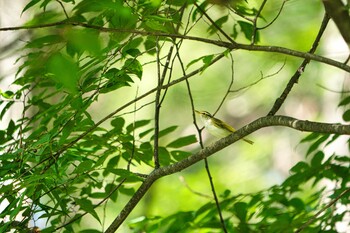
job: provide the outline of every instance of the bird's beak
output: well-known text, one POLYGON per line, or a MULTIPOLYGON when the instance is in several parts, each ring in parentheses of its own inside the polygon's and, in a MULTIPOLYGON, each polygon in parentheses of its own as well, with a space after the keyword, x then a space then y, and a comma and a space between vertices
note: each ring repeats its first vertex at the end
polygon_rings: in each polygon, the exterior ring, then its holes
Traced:
POLYGON ((198 114, 201 114, 201 112, 197 110, 194 111, 198 114))

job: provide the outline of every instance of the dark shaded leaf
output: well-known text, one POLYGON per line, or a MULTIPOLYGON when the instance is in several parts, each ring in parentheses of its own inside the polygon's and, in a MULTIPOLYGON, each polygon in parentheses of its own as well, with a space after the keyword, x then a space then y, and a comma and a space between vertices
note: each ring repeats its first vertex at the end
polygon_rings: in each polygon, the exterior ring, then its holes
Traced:
POLYGON ((100 222, 100 221, 99 217, 97 213, 94 209, 94 207, 91 201, 87 199, 83 198, 74 198, 75 202, 79 205, 82 210, 90 214, 97 220, 100 222))
POLYGON ((172 151, 171 150, 171 154, 173 158, 177 161, 180 161, 190 156, 192 153, 184 151, 176 150, 172 151))
POLYGON ((311 161, 311 167, 317 168, 322 165, 322 162, 325 156, 323 152, 322 151, 318 151, 313 157, 311 161))
POLYGON ((222 28, 224 23, 227 22, 228 18, 228 17, 229 16, 225 15, 221 17, 215 21, 215 25, 210 25, 210 26, 207 31, 211 35, 217 32, 218 31, 217 27, 222 28))
MULTIPOLYGON (((171 126, 167 128, 159 131, 158 136, 158 138, 160 138, 174 131, 179 127, 177 126, 171 126)), ((154 134, 151 138, 152 141, 154 138, 154 134)))
POLYGON ((178 148, 186 146, 194 143, 197 142, 196 136, 194 135, 191 135, 187 136, 179 138, 172 142, 167 145, 167 147, 178 148))
POLYGON ((29 2, 23 9, 21 14, 22 14, 29 9, 35 5, 42 0, 33 0, 29 2))
POLYGON ((95 163, 91 160, 87 160, 82 162, 75 168, 75 169, 73 173, 80 174, 81 174, 92 169, 92 167, 94 164, 95 163))
POLYGON ((350 104, 350 96, 348 96, 343 99, 342 100, 338 105, 339 106, 344 106, 350 104))
POLYGON ((247 217, 247 211, 248 213, 247 209, 248 207, 247 203, 243 202, 238 202, 234 204, 234 210, 236 214, 236 216, 241 220, 239 221, 245 222, 247 217))
POLYGON ((128 125, 126 128, 127 132, 129 133, 136 129, 144 126, 149 124, 150 122, 150 120, 139 120, 141 121, 137 121, 128 125))
POLYGON ((122 132, 123 127, 125 123, 125 120, 124 119, 120 117, 118 117, 114 118, 111 122, 112 127, 113 126, 117 133, 118 132, 122 132))
POLYGON ((349 109, 344 112, 342 117, 344 121, 349 122, 350 120, 350 109, 349 109))

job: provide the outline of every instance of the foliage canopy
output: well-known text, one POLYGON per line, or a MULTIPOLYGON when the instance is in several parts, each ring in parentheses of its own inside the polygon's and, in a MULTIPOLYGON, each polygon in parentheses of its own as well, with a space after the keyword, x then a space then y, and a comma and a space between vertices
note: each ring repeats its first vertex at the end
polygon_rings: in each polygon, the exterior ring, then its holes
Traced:
MULTIPOLYGON (((18 69, 9 90, 1 88, 0 117, 4 129, 0 130, 1 153, 0 158, 0 202, 3 207, 0 216, 0 232, 14 231, 25 232, 40 219, 45 219, 45 226, 40 226, 42 232, 115 232, 156 180, 184 169, 204 159, 209 180, 212 180, 207 157, 247 135, 264 127, 280 125, 311 133, 301 141, 309 146, 304 159, 296 163, 290 170, 289 177, 279 184, 258 192, 234 194, 229 187, 218 194, 212 181, 213 197, 204 204, 191 211, 177 211, 166 216, 142 216, 126 222, 131 232, 336 232, 339 224, 344 222, 349 214, 349 193, 350 161, 349 154, 330 153, 325 150, 338 142, 340 135, 350 135, 349 126, 345 124, 303 121, 287 116, 274 116, 289 97, 293 87, 302 78, 310 60, 319 66, 334 66, 337 72, 350 72, 347 63, 322 56, 317 49, 331 16, 332 9, 316 0, 305 2, 294 8, 307 11, 318 19, 311 21, 313 28, 319 28, 314 38, 294 49, 290 49, 288 38, 282 46, 278 40, 268 39, 272 32, 282 30, 273 26, 284 19, 284 11, 301 0, 269 1, 264 0, 234 1, 194 1, 172 0, 165 1, 75 0, 30 0, 23 8, 22 15, 32 15, 23 26, 0 28, 1 31, 28 31, 21 49, 16 52, 18 69), (231 79, 219 104, 214 103, 217 111, 224 105, 228 96, 235 93, 232 88, 237 54, 244 51, 251 53, 278 54, 278 61, 284 61, 282 68, 272 76, 280 75, 280 71, 286 69, 295 70, 287 85, 275 89, 276 102, 270 104, 270 112, 228 137, 205 147, 194 113, 197 98, 192 85, 193 78, 210 73, 210 68, 225 60, 232 67, 226 70, 231 79), (182 82, 186 85, 184 97, 191 103, 185 110, 189 117, 193 112, 194 133, 181 134, 177 124, 162 126, 162 105, 169 97, 169 92, 182 82), (93 116, 93 107, 114 93, 118 107, 100 119, 93 116), (105 216, 107 203, 124 201, 128 197, 123 210, 114 211, 113 216, 105 216), (82 220, 91 216, 97 223, 95 227, 85 226, 82 220), (152 88, 143 92, 136 88, 140 82, 151 84, 152 88), (144 109, 152 110, 152 118, 136 114, 144 109), (197 53, 193 45, 204 49, 197 53), (146 69, 153 69, 152 75, 146 74, 146 69), (12 111, 16 111, 16 117, 9 117, 12 111), (309 46, 310 50, 306 53, 304 47, 309 46), (195 147, 196 142, 202 149, 195 147), (294 57, 287 61, 285 57, 294 57)), ((350 121, 350 98, 346 89, 339 102, 344 123, 350 121)), ((263 75, 237 93, 261 84, 269 75, 263 75)), ((302 26, 295 31, 302 36, 302 26)), ((294 41, 300 38, 295 34, 294 41)), ((219 76, 216 82, 222 82, 219 76)))

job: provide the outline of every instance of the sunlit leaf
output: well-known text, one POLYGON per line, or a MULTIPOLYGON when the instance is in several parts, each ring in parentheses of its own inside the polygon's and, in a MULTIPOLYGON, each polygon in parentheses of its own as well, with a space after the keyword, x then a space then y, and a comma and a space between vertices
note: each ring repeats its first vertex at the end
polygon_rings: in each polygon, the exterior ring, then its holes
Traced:
POLYGON ((56 81, 56 82, 60 83, 68 90, 73 93, 77 92, 77 81, 79 77, 78 72, 79 74, 79 70, 78 67, 75 62, 67 57, 60 53, 56 53, 49 59, 47 63, 47 67, 48 71, 53 74, 50 77, 56 81))

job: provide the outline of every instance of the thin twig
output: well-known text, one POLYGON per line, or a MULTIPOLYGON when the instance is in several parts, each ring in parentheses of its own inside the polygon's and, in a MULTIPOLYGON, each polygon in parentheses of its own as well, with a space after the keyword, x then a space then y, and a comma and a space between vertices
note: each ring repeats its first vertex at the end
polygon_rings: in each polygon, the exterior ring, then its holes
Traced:
MULTIPOLYGON (((287 85, 282 93, 279 98, 277 98, 272 108, 269 112, 268 115, 273 116, 271 115, 275 115, 282 105, 286 99, 295 84, 297 84, 300 77, 303 73, 307 65, 310 61, 310 59, 304 59, 304 60, 289 81, 287 85)), ((320 40, 326 28, 330 18, 327 14, 325 14, 320 28, 318 33, 309 52, 311 54, 313 54, 316 50, 318 46, 320 40)))
MULTIPOLYGON (((133 134, 132 144, 132 148, 130 157, 127 164, 127 170, 130 171, 130 167, 132 163, 133 157, 134 159, 135 149, 135 128, 136 116, 137 106, 137 102, 134 103, 133 116, 133 130, 132 134, 133 134)), ((137 86, 136 95, 135 93, 135 98, 137 98, 139 88, 137 86)))
POLYGON ((210 16, 206 13, 204 9, 202 9, 195 1, 194 4, 197 8, 210 22, 225 38, 233 44, 236 44, 236 42, 228 35, 227 34, 224 30, 215 23, 210 16))
POLYGON ((216 206, 219 216, 220 222, 223 232, 227 233, 228 232, 226 226, 222 213, 221 206, 220 208, 220 203, 217 196, 216 192, 215 187, 212 176, 210 171, 208 159, 206 158, 204 159, 205 167, 209 181, 211 189, 211 191, 212 191, 216 206))
MULTIPOLYGON (((156 49, 157 69, 157 81, 158 79, 157 89, 155 97, 155 103, 154 122, 155 120, 154 127, 154 148, 153 155, 154 159, 155 169, 159 168, 160 164, 159 163, 158 142, 159 142, 158 138, 159 132, 159 118, 161 105, 160 104, 161 88, 163 84, 164 80, 164 76, 161 77, 160 60, 160 52, 159 41, 159 37, 157 37, 156 40, 156 49)), ((168 57, 170 53, 169 51, 168 55, 168 57)), ((164 68, 163 73, 165 70, 164 68)))
POLYGON ((226 99, 230 92, 230 90, 233 84, 234 80, 234 61, 233 57, 231 53, 229 53, 231 62, 231 79, 226 92, 221 101, 213 115, 215 115, 220 109, 224 103, 226 99))
MULTIPOLYGON (((222 230, 226 233, 227 233, 227 229, 225 223, 222 213, 219 200, 217 196, 215 187, 212 176, 210 170, 208 161, 205 157, 204 161, 205 163, 205 167, 211 189, 216 206, 220 221, 222 228, 222 230)), ((201 135, 201 131, 198 127, 196 123, 196 120, 194 112, 194 102, 190 85, 188 80, 186 80, 186 84, 189 98, 190 100, 193 116, 193 121, 197 129, 199 137, 200 138, 199 143, 202 149, 204 148, 204 147, 201 135)), ((186 75, 185 67, 179 53, 179 49, 177 46, 177 50, 176 55, 177 56, 184 76, 186 75)))
POLYGON ((252 35, 251 42, 251 44, 255 44, 256 40, 257 31, 260 30, 257 27, 257 21, 260 16, 262 11, 264 8, 267 1, 268 0, 264 0, 261 4, 258 11, 257 12, 253 20, 252 19, 253 24, 253 28, 254 28, 252 35))
POLYGON ((274 76, 281 72, 284 67, 286 63, 286 60, 285 60, 281 67, 275 72, 267 75, 264 75, 262 71, 260 71, 260 75, 261 77, 255 81, 254 81, 251 83, 247 85, 236 89, 230 90, 230 93, 239 92, 245 89, 249 88, 266 79, 274 76))
POLYGON ((258 30, 262 30, 272 25, 277 19, 281 13, 283 9, 285 4, 288 0, 284 0, 282 3, 282 4, 277 14, 274 18, 273 20, 272 20, 266 25, 262 27, 257 28, 258 30))
POLYGON ((307 227, 313 222, 317 219, 317 217, 323 213, 324 212, 328 210, 328 208, 335 204, 338 200, 347 194, 350 193, 350 188, 346 188, 341 194, 326 205, 321 209, 311 218, 304 224, 295 231, 294 233, 298 233, 302 231, 307 227))
POLYGON ((69 17, 65 8, 63 4, 60 0, 56 0, 56 2, 58 2, 62 8, 65 16, 66 16, 67 19, 69 19, 69 17))
POLYGON ((212 196, 205 194, 199 192, 192 189, 187 183, 184 177, 182 176, 179 177, 180 180, 188 190, 196 195, 199 195, 197 196, 208 198, 212 200, 213 198, 212 196))

